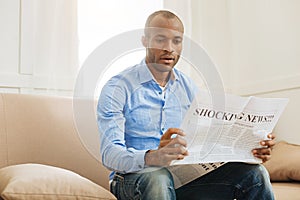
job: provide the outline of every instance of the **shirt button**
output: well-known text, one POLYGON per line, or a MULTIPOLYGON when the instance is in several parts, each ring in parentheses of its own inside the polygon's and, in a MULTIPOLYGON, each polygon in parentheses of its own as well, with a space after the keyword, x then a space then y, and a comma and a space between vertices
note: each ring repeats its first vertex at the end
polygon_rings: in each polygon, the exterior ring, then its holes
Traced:
POLYGON ((166 108, 162 108, 162 111, 166 110, 164 109, 166 108))
POLYGON ((164 128, 160 129, 163 131, 166 129, 164 128))
POLYGON ((159 94, 162 94, 162 92, 159 92, 159 94))

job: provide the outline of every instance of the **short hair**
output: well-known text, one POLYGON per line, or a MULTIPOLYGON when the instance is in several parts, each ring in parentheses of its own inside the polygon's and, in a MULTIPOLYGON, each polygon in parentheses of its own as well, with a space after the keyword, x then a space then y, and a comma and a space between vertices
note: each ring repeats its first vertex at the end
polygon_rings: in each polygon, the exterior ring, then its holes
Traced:
POLYGON ((147 20, 146 20, 144 32, 145 36, 146 36, 148 31, 147 30, 148 27, 150 27, 150 24, 153 19, 157 16, 160 15, 164 17, 164 18, 171 19, 175 18, 179 21, 182 26, 184 32, 184 26, 180 18, 175 14, 167 10, 160 10, 158 11, 157 11, 148 16, 147 20))

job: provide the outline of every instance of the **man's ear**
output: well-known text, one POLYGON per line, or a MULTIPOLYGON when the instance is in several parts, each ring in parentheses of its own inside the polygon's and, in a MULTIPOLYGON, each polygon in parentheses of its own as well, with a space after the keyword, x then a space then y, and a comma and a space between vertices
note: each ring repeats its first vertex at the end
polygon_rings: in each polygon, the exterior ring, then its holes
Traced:
POLYGON ((144 47, 147 48, 148 46, 148 41, 147 37, 143 36, 142 36, 141 40, 144 47))

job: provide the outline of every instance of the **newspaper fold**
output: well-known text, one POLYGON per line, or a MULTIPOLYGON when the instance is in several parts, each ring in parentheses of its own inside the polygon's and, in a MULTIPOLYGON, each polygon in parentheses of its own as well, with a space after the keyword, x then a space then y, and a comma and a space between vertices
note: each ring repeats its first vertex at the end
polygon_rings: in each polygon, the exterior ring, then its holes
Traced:
POLYGON ((200 92, 192 103, 182 123, 181 128, 186 134, 185 139, 188 144, 187 149, 190 155, 181 160, 177 160, 172 162, 171 166, 167 167, 173 176, 175 189, 219 167, 227 162, 234 162, 261 163, 261 160, 253 156, 252 151, 255 148, 261 148, 260 141, 269 139, 266 136, 271 133, 284 109, 288 102, 287 98, 261 98, 252 96, 248 97, 242 97, 229 94, 214 94, 206 92, 200 92))

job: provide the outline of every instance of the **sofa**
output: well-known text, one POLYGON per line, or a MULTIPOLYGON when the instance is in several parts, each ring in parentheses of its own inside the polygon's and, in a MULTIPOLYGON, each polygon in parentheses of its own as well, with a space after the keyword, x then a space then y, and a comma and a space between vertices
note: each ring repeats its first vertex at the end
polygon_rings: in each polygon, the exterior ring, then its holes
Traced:
MULTIPOLYGON (((108 199, 112 200, 116 198, 109 191, 109 171, 101 165, 100 159, 88 148, 82 137, 78 134, 77 127, 74 120, 73 106, 73 102, 71 98, 45 96, 39 95, 9 94, 1 93, 0 98, 0 193, 3 200, 16 199, 29 200, 42 199, 81 199, 85 200, 108 199)), ((95 144, 98 144, 98 134, 97 129, 90 129, 89 135, 95 135, 95 144)))
MULTIPOLYGON (((109 191, 109 182, 108 177, 110 172, 101 164, 99 152, 99 138, 96 123, 96 117, 88 121, 93 125, 88 125, 86 131, 80 129, 75 119, 78 113, 74 113, 74 103, 72 98, 37 95, 15 94, 10 94, 0 93, 0 199, 6 200, 15 199, 29 200, 42 199, 81 199, 85 200, 94 199, 116 199, 109 191)), ((276 199, 300 199, 300 175, 300 161, 299 146, 282 141, 275 145, 274 150, 273 158, 265 164, 270 173, 276 199)))
POLYGON ((272 151, 272 155, 271 159, 264 164, 269 173, 272 184, 273 189, 276 199, 296 200, 300 200, 300 145, 294 144, 289 143, 284 141, 277 142, 272 151))

